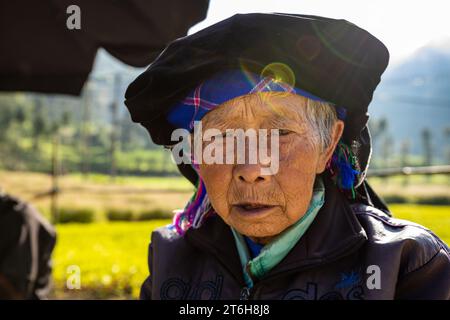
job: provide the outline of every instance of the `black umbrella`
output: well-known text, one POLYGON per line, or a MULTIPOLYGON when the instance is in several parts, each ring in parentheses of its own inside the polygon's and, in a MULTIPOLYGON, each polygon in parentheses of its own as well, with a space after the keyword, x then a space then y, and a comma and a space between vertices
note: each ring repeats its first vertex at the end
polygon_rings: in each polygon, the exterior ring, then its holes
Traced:
POLYGON ((165 46, 168 42, 185 35, 190 27, 205 18, 209 0, 129 0, 125 1, 111 0, 43 0, 39 1, 19 0, 0 0, 0 91, 30 91, 79 95, 91 69, 98 48, 102 47, 115 57, 127 64, 137 67, 143 67, 149 64, 165 46), (80 29, 68 29, 67 24, 68 18, 72 23, 79 7, 79 14, 80 29), (75 10, 70 10, 70 5, 76 5, 75 10))

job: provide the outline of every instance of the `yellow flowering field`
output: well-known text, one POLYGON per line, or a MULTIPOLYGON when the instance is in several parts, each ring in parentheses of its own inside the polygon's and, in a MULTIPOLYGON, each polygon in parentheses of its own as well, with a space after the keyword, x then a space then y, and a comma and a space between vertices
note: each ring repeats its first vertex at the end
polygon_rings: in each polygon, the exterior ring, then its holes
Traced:
POLYGON ((168 224, 171 220, 157 220, 141 222, 104 222, 85 224, 69 224, 57 226, 58 238, 53 257, 54 268, 53 272, 54 284, 55 289, 52 298, 62 299, 66 298, 75 299, 93 298, 97 299, 110 298, 120 298, 124 299, 137 298, 139 294, 139 287, 148 274, 147 261, 147 252, 151 231, 160 226, 168 224), (70 265, 79 268, 80 282, 80 289, 69 290, 66 285, 72 273, 70 265))
MULTIPOLYGON (((52 298, 61 299, 84 299, 133 299, 138 298, 140 285, 148 274, 147 265, 147 251, 151 231, 160 226, 168 224, 171 220, 157 220, 142 222, 101 222, 86 224, 57 225, 58 241, 54 254, 54 281, 55 288, 52 298), (69 274, 68 267, 74 265, 79 266, 81 289, 67 289, 66 285, 69 274)), ((404 204, 390 205, 391 210, 397 217, 414 221, 430 228, 448 244, 450 240, 450 206, 435 206, 404 204)))

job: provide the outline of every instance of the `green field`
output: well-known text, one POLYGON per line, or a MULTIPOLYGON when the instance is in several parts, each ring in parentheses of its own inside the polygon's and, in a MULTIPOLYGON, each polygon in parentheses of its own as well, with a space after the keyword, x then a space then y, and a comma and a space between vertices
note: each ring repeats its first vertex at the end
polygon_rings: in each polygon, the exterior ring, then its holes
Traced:
MULTIPOLYGON (((150 222, 99 223, 60 225, 57 228, 59 238, 54 254, 54 270, 55 290, 52 298, 97 298, 122 299, 137 298, 139 293, 139 287, 147 275, 147 249, 149 241, 149 235, 154 228, 169 223, 169 220, 158 220, 150 222), (71 265, 79 265, 81 272, 81 290, 65 290, 65 283, 67 276, 67 268, 71 265)), ((411 220, 424 225, 431 229, 447 243, 450 243, 450 206, 402 205, 392 205, 391 209, 397 217, 411 220)))
POLYGON ((54 254, 54 267, 53 274, 55 291, 52 298, 120 298, 125 299, 138 297, 140 286, 148 273, 147 260, 147 252, 151 231, 160 226, 170 223, 170 220, 157 220, 150 222, 122 222, 60 225, 57 227, 58 239, 54 254), (66 283, 68 266, 75 265, 79 267, 81 272, 81 290, 66 290, 66 283))
MULTIPOLYGON (((71 174, 59 177, 58 181, 60 192, 57 203, 59 209, 86 209, 95 213, 96 221, 105 221, 105 214, 108 210, 140 212, 156 209, 170 213, 175 209, 183 208, 191 196, 194 188, 184 177, 136 177, 130 176, 117 178, 113 180, 107 175, 93 174, 86 177, 79 174, 71 174)), ((51 177, 46 173, 0 171, 0 186, 7 192, 33 204, 46 217, 50 219, 51 198, 47 196, 39 196, 39 194, 47 192, 51 189, 51 177)))

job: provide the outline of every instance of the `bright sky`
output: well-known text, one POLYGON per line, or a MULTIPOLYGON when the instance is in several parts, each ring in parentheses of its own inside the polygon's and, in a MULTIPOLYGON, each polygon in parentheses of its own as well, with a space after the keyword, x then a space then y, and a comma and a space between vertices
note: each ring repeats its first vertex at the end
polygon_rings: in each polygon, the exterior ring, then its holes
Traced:
POLYGON ((403 59, 420 47, 428 44, 441 45, 446 42, 447 46, 450 45, 450 1, 445 0, 319 0, 211 0, 206 20, 196 25, 190 30, 189 34, 204 28, 237 13, 260 12, 275 12, 309 14, 335 18, 343 18, 365 29, 381 40, 389 49, 391 57, 391 65, 403 59))

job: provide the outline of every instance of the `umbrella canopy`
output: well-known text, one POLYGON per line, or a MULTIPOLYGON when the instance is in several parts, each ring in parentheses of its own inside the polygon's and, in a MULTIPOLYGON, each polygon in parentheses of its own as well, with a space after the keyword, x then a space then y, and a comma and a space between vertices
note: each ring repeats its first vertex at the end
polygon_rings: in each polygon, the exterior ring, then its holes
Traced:
POLYGON ((44 0, 40 1, 14 0, 16 1, 0 1, 0 91, 30 91, 79 95, 93 65, 97 49, 102 47, 115 57, 127 64, 137 67, 143 67, 149 64, 170 41, 185 35, 190 27, 204 19, 208 8, 209 0, 132 0, 122 1, 100 0, 44 0), (77 5, 80 10, 80 29, 69 29, 66 23, 75 11, 67 10, 70 5, 77 5))

